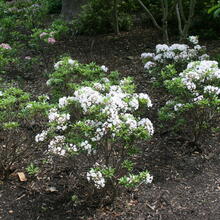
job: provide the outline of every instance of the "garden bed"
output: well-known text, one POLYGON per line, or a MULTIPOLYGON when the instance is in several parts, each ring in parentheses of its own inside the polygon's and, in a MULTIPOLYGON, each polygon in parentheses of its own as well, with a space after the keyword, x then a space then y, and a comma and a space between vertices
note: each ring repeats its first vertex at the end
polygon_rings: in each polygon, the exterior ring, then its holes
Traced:
MULTIPOLYGON (((157 108, 163 100, 161 92, 152 87, 144 71, 140 58, 140 54, 145 51, 154 49, 155 45, 162 40, 154 29, 144 30, 137 29, 130 32, 121 33, 119 36, 111 35, 89 36, 74 36, 67 40, 58 42, 50 52, 51 58, 48 69, 52 69, 54 62, 60 54, 69 53, 72 58, 84 63, 95 62, 100 65, 104 65, 113 70, 118 70, 124 76, 133 76, 139 92, 147 92, 152 99, 154 105, 149 117, 155 125, 155 136, 148 142, 139 143, 145 149, 143 154, 139 159, 136 169, 145 168, 149 170, 154 177, 153 184, 146 186, 142 186, 134 191, 127 190, 118 198, 114 204, 101 207, 81 201, 80 204, 74 204, 71 198, 78 186, 74 184, 74 178, 64 163, 57 163, 56 167, 44 167, 44 171, 37 177, 27 176, 27 181, 20 182, 17 175, 19 171, 25 172, 25 161, 13 170, 8 180, 0 183, 0 219, 6 220, 17 219, 84 219, 122 219, 157 220, 188 219, 192 220, 201 219, 220 220, 220 174, 219 170, 220 164, 220 137, 218 133, 211 141, 203 144, 203 151, 187 151, 188 143, 180 138, 174 137, 167 131, 162 131, 157 126, 157 108)), ((36 76, 30 80, 21 79, 24 91, 29 91, 37 95, 47 93, 46 80, 43 74, 31 73, 36 76)), ((207 46, 210 53, 214 55, 220 52, 220 41, 200 43, 207 46)), ((32 155, 34 161, 43 152, 36 152, 36 155, 32 155)))

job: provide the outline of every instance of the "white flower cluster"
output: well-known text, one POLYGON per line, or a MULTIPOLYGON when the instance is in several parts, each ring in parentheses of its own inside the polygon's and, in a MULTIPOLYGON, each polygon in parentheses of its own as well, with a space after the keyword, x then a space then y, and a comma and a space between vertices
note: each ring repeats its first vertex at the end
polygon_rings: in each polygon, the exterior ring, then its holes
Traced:
POLYGON ((218 95, 220 94, 220 88, 215 86, 207 85, 209 86, 205 86, 204 89, 204 93, 206 93, 218 95))
POLYGON ((155 55, 154 53, 142 53, 141 56, 142 59, 152 58, 156 56, 155 55))
POLYGON ((82 87, 74 92, 74 96, 73 98, 74 100, 79 102, 85 114, 86 113, 87 113, 91 107, 93 107, 102 103, 103 102, 103 98, 102 94, 90 87, 82 87))
MULTIPOLYGON (((139 100, 144 100, 147 104, 148 108, 152 106, 151 100, 148 95, 143 93, 137 94, 131 94, 124 92, 120 86, 116 85, 112 85, 105 94, 101 94, 100 92, 96 91, 92 88, 88 87, 83 87, 79 90, 75 91, 73 99, 79 103, 83 109, 85 113, 89 112, 90 108, 100 105, 102 106, 101 112, 107 117, 104 122, 100 121, 91 120, 87 120, 86 123, 87 124, 95 129, 95 133, 91 140, 93 142, 99 141, 107 134, 110 129, 112 137, 115 137, 118 132, 123 128, 123 125, 126 125, 130 134, 136 129, 142 127, 148 131, 149 135, 153 135, 153 126, 150 120, 146 119, 137 120, 133 115, 126 112, 133 112, 139 108, 139 100)), ((104 84, 100 84, 100 87, 104 90, 106 90, 104 84)), ((123 80, 119 83, 122 85, 126 83, 126 80, 123 80)))
POLYGON ((43 130, 41 133, 36 135, 35 137, 35 141, 38 142, 43 142, 46 138, 48 134, 48 131, 43 130))
POLYGON ((93 181, 96 187, 97 188, 99 189, 105 187, 105 179, 100 171, 95 170, 97 169, 92 168, 88 173, 87 171, 87 180, 90 181, 88 182, 93 181))
MULTIPOLYGON (((130 135, 138 129, 145 129, 149 135, 153 135, 154 129, 151 121, 147 118, 135 118, 132 113, 139 108, 140 103, 145 102, 148 107, 152 106, 151 100, 147 94, 141 93, 140 94, 134 93, 132 94, 124 91, 123 87, 130 82, 127 78, 119 82, 119 85, 109 85, 109 80, 105 80, 107 83, 94 83, 92 87, 82 87, 75 91, 73 97, 63 97, 59 99, 59 108, 51 108, 48 115, 49 122, 53 127, 53 131, 66 131, 68 123, 70 119, 70 113, 61 113, 60 110, 63 111, 63 108, 70 104, 73 101, 79 104, 82 109, 83 113, 88 115, 92 113, 91 109, 97 110, 97 120, 87 120, 83 122, 92 128, 94 132, 92 136, 86 133, 87 138, 88 139, 80 143, 69 144, 65 143, 66 148, 74 151, 83 150, 90 154, 95 151, 92 146, 92 142, 99 142, 106 134, 111 135, 113 139, 122 129, 127 129, 126 132, 130 135)), ((58 145, 64 145, 64 139, 59 138, 62 136, 57 136, 50 143, 50 148, 53 153, 57 151, 52 147, 58 145)), ((47 137, 47 132, 43 132, 35 137, 36 141, 42 141, 47 137)), ((77 121, 74 125, 81 124, 81 121, 77 121)), ((59 148, 57 152, 61 152, 59 148)))
POLYGON ((51 123, 55 122, 57 125, 56 129, 59 130, 65 130, 67 127, 66 123, 70 120, 70 114, 66 113, 58 113, 58 110, 55 108, 51 108, 53 109, 50 109, 48 117, 50 123, 51 123))
MULTIPOLYGON (((134 175, 130 174, 129 176, 125 177, 128 184, 138 183, 137 182, 137 175, 134 175)), ((143 181, 140 182, 142 183, 148 184, 152 183, 153 179, 153 176, 148 173, 146 177, 143 181)))
MULTIPOLYGON (((59 61, 58 62, 54 64, 54 69, 57 70, 61 67, 59 66, 61 66, 65 63, 64 62, 63 60, 59 61)), ((76 65, 77 67, 78 63, 76 60, 72 60, 70 57, 67 61, 68 64, 74 66, 72 65, 76 65)))
MULTIPOLYGON (((218 66, 218 62, 214 61, 193 61, 195 62, 191 62, 187 65, 187 69, 180 73, 178 78, 180 78, 182 83, 191 93, 194 97, 195 98, 192 98, 190 102, 195 103, 197 103, 204 99, 207 95, 208 94, 214 96, 219 96, 220 94, 220 87, 215 85, 220 85, 220 70, 218 66)), ((173 105, 173 107, 174 111, 178 111, 185 105, 182 103, 178 103, 173 105)), ((166 103, 167 105, 175 103, 174 101, 171 101, 166 103)), ((176 77, 171 80, 176 80, 177 78, 176 77)))
POLYGON ((192 43, 194 44, 198 44, 199 40, 198 42, 198 37, 196 36, 189 36, 188 40, 192 43))
POLYGON ((146 178, 145 180, 145 184, 146 182, 148 184, 149 182, 149 184, 152 183, 153 179, 153 176, 149 174, 146 178))
POLYGON ((187 62, 195 60, 208 60, 209 56, 203 52, 204 47, 198 45, 198 38, 193 36, 191 36, 190 38, 189 36, 189 41, 196 45, 192 48, 185 44, 178 44, 176 43, 169 46, 165 44, 160 44, 156 45, 156 53, 143 53, 141 54, 141 58, 145 63, 144 67, 146 70, 150 70, 159 64, 180 63, 187 62))
POLYGON ((180 108, 184 106, 184 104, 178 103, 179 104, 175 104, 174 107, 174 111, 179 111, 179 109, 182 109, 180 108))
POLYGON ((72 101, 74 101, 73 97, 63 97, 59 99, 59 108, 62 108, 66 106, 72 101))
POLYGON ((105 85, 104 85, 100 83, 94 83, 93 86, 93 88, 99 91, 105 91, 105 85))
POLYGON ((104 72, 108 72, 108 67, 107 67, 103 65, 102 64, 101 68, 104 72))
POLYGON ((144 118, 142 119, 138 122, 138 126, 140 127, 144 127, 149 133, 151 135, 155 134, 154 133, 154 128, 152 123, 148 118, 144 118))
POLYGON ((52 153, 57 154, 63 156, 65 155, 66 151, 66 149, 64 149, 65 145, 65 136, 59 135, 60 136, 55 136, 50 142, 48 147, 48 151, 52 153))
POLYGON ((82 149, 87 151, 89 155, 90 153, 91 155, 92 150, 93 151, 91 143, 90 145, 87 140, 82 142, 81 143, 80 145, 81 149, 82 149))
MULTIPOLYGON (((196 62, 192 62, 187 65, 187 69, 183 71, 183 72, 179 74, 179 77, 181 77, 182 83, 191 91, 197 90, 196 89, 196 83, 203 83, 207 81, 218 79, 220 79, 220 70, 218 67, 218 62, 214 61, 194 61, 196 62)), ((217 92, 219 91, 215 89, 216 93, 217 92)))
POLYGON ((151 69, 151 68, 156 66, 156 63, 151 61, 149 61, 144 65, 144 69, 148 70, 151 69))

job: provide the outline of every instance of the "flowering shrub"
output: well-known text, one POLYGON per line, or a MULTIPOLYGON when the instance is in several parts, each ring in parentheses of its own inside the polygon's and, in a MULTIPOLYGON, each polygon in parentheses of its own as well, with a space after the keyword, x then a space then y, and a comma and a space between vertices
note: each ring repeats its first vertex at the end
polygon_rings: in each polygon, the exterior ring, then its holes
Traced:
MULTIPOLYGON (((49 29, 45 30, 39 29, 34 29, 33 31, 34 33, 32 35, 33 40, 31 41, 33 45, 33 43, 37 44, 38 48, 42 43, 42 41, 48 44, 54 44, 56 41, 54 37, 55 33, 55 32, 49 29)), ((42 46, 44 46, 43 44, 42 46)))
POLYGON ((142 53, 141 56, 142 62, 143 60, 145 70, 158 81, 161 83, 166 79, 170 79, 178 72, 180 72, 184 70, 189 62, 199 60, 205 60, 209 59, 209 57, 205 52, 205 47, 199 45, 198 42, 198 38, 194 36, 190 36, 188 40, 189 40, 192 46, 190 46, 186 44, 173 44, 169 46, 165 44, 160 44, 156 45, 156 49, 155 53, 142 53), (172 65, 177 72, 172 72, 167 71, 167 65, 169 71, 169 65, 172 65))
POLYGON ((1 43, 0 46, 0 73, 4 73, 6 68, 10 63, 15 61, 14 57, 15 49, 12 49, 10 45, 6 43, 1 43))
POLYGON ((47 81, 47 85, 51 87, 53 98, 55 99, 62 98, 60 97, 71 95, 73 90, 77 89, 80 85, 87 85, 92 81, 97 81, 97 82, 102 78, 107 76, 109 79, 113 80, 117 78, 118 74, 117 72, 112 72, 108 73, 108 68, 103 65, 104 66, 99 66, 94 63, 86 64, 82 64, 75 60, 73 60, 69 57, 63 57, 61 60, 54 65, 55 72, 54 72, 49 76, 49 80, 47 81))
POLYGON ((131 174, 134 166, 134 157, 140 150, 137 145, 137 140, 144 139, 148 139, 154 134, 154 129, 151 121, 147 118, 140 118, 138 115, 139 108, 143 105, 150 107, 152 106, 151 101, 148 95, 142 93, 138 94, 134 92, 134 86, 130 78, 126 78, 122 80, 117 84, 113 84, 106 77, 97 82, 90 82, 90 86, 82 86, 74 91, 72 96, 67 96, 60 98, 57 107, 50 109, 48 116, 50 126, 35 137, 36 142, 48 141, 48 152, 72 159, 74 166, 74 170, 79 178, 86 180, 88 187, 94 187, 98 190, 111 191, 117 191, 120 185, 132 187, 142 183, 150 183, 153 179, 148 172, 144 171, 138 174, 131 174))
POLYGON ((36 123, 37 119, 41 121, 43 114, 49 106, 44 100, 41 96, 39 101, 35 102, 35 108, 33 108, 33 102, 30 102, 30 94, 25 92, 20 89, 12 87, 8 88, 6 84, 4 87, 0 88, 0 142, 1 140, 0 149, 0 178, 2 179, 7 178, 11 171, 12 166, 13 167, 25 157, 28 149, 29 152, 34 149, 33 142, 33 137, 32 135, 34 123, 36 123), (36 116, 39 115, 40 117, 36 116))
POLYGON ((188 63, 186 70, 180 73, 179 76, 175 77, 170 80, 165 80, 165 85, 171 95, 173 95, 173 99, 168 101, 164 107, 160 111, 160 118, 164 120, 170 120, 174 123, 174 127, 180 131, 194 143, 197 144, 201 144, 201 139, 209 136, 212 131, 212 128, 219 123, 220 103, 220 70, 216 61, 196 61, 188 63))
MULTIPOLYGON (((52 44, 56 43, 56 39, 60 39, 64 36, 69 32, 69 28, 65 22, 59 19, 58 19, 54 21, 49 28, 45 29, 40 29, 36 28, 32 30, 33 34, 32 35, 32 39, 29 43, 39 47, 42 43, 42 41, 48 44, 52 44)), ((44 44, 43 46, 45 46, 44 44)))
POLYGON ((2 2, 1 0, 0 5, 0 27, 1 25, 0 41, 15 41, 14 36, 23 35, 28 35, 25 32, 32 28, 36 27, 40 25, 48 10, 48 6, 46 2, 42 0, 34 0, 32 1, 22 0, 20 1, 2 2))

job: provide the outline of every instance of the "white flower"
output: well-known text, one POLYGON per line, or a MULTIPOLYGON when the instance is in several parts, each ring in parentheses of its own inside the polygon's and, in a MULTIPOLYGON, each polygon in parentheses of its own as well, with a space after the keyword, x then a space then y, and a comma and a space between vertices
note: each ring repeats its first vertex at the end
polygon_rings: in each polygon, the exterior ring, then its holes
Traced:
POLYGON ((154 57, 154 61, 161 62, 163 62, 163 55, 164 54, 160 53, 158 54, 154 57))
POLYGON ((137 98, 135 97, 134 97, 129 101, 128 105, 129 103, 129 107, 130 106, 136 110, 139 108, 139 102, 137 98))
POLYGON ((45 140, 47 136, 48 132, 48 131, 43 130, 41 133, 36 135, 35 137, 35 141, 37 142, 41 142, 45 140))
POLYGON ((148 95, 149 94, 143 93, 139 93, 138 96, 139 99, 142 99, 146 101, 147 102, 147 106, 150 107, 152 107, 153 106, 150 98, 148 95))
POLYGON ((79 151, 78 150, 76 146, 77 145, 71 144, 69 144, 69 149, 74 151, 75 152, 79 151))
POLYGON ((142 53, 141 55, 141 59, 152 58, 156 55, 153 53, 142 53))
POLYGON ((143 127, 148 131, 149 135, 153 135, 154 133, 154 128, 152 123, 148 118, 144 118, 142 119, 138 122, 138 126, 143 127))
POLYGON ((174 50, 181 51, 185 51, 190 47, 188 45, 184 44, 172 44, 169 48, 170 51, 176 51, 174 50))
POLYGON ((199 45, 195 45, 194 48, 196 50, 201 50, 203 48, 199 45))
POLYGON ((28 105, 24 108, 28 108, 26 109, 31 108, 32 108, 33 104, 26 104, 28 105))
POLYGON ((79 103, 83 109, 83 110, 85 113, 88 112, 91 107, 101 104, 103 102, 103 98, 102 94, 90 87, 82 87, 74 92, 74 100, 79 102, 79 103))
POLYGON ((108 68, 106 66, 102 65, 101 68, 104 72, 108 72, 108 68))
POLYGON ((168 59, 173 59, 175 57, 175 53, 171 51, 168 51, 163 54, 163 58, 168 59))
POLYGON ((209 85, 207 86, 205 86, 204 89, 204 93, 206 93, 218 95, 220 94, 220 88, 218 87, 213 86, 209 85))
POLYGON ((58 61, 58 62, 54 64, 54 68, 55 70, 59 69, 59 68, 63 63, 63 61, 58 61))
POLYGON ((153 61, 149 61, 145 64, 144 68, 147 70, 149 70, 151 68, 156 66, 156 63, 152 62, 153 61))
POLYGON ((91 155, 92 149, 92 145, 88 143, 87 139, 86 141, 82 142, 81 142, 80 146, 82 149, 87 151, 89 155, 90 153, 91 155))
POLYGON ((209 58, 210 58, 208 54, 204 54, 200 56, 199 59, 199 60, 203 61, 204 60, 209 60, 209 58))
POLYGON ((153 179, 153 175, 152 177, 149 173, 145 180, 146 183, 152 183, 153 179))
POLYGON ((96 187, 97 188, 99 189, 104 187, 105 185, 105 180, 101 172, 96 170, 93 167, 88 173, 87 171, 86 177, 87 175, 87 179, 90 183, 90 181, 93 181, 96 187))
POLYGON ((46 85, 49 86, 51 85, 51 81, 53 80, 50 79, 46 81, 46 85))
POLYGON ((62 108, 68 105, 70 101, 74 101, 74 97, 63 97, 59 99, 59 108, 62 108))
POLYGON ((185 106, 183 104, 179 103, 174 106, 174 111, 179 111, 177 110, 181 109, 182 106, 185 106))
POLYGON ((201 95, 197 96, 197 97, 193 99, 193 102, 198 102, 202 100, 204 98, 203 95, 201 95))
POLYGON ((65 144, 65 137, 60 135, 59 136, 55 136, 50 142, 48 147, 48 151, 52 153, 57 154, 63 156, 65 155, 66 151, 64 148, 65 144))
POLYGON ((198 44, 198 37, 196 36, 189 36, 188 40, 192 43, 194 44, 198 44))
POLYGON ((68 113, 59 113, 57 109, 55 108, 51 108, 49 112, 48 117, 50 123, 56 123, 56 130, 63 130, 63 131, 67 129, 67 124, 66 124, 70 119, 70 114, 68 113))
POLYGON ((156 53, 164 52, 169 50, 169 49, 168 45, 164 44, 160 44, 156 45, 156 53))
POLYGON ((104 85, 100 83, 94 83, 93 86, 96 90, 100 91, 104 91, 105 89, 105 85, 104 85))
POLYGON ((3 92, 1 90, 0 92, 0 96, 3 96, 3 92))
POLYGON ((74 65, 78 62, 76 60, 68 59, 68 62, 70 65, 74 65))

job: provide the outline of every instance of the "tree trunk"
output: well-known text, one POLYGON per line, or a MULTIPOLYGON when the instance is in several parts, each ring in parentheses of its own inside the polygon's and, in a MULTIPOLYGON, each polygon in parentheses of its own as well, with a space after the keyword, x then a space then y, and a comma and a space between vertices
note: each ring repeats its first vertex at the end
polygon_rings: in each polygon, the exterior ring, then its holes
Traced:
POLYGON ((63 20, 70 21, 74 18, 78 16, 81 10, 81 6, 87 3, 88 0, 62 0, 62 7, 61 16, 65 19, 63 20))
POLYGON ((114 30, 116 34, 119 34, 119 30, 118 17, 118 8, 117 10, 118 4, 118 0, 114 0, 114 30))

